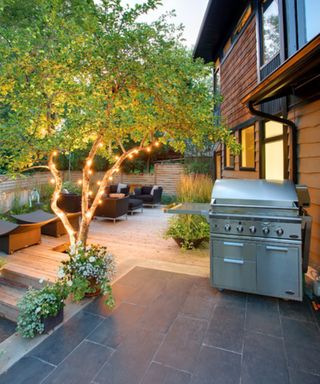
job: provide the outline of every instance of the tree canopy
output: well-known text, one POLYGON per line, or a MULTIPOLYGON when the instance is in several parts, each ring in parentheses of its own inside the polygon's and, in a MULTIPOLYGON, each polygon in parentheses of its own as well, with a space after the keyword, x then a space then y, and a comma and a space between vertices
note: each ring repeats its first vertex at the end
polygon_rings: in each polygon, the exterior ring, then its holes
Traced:
MULTIPOLYGON (((122 5, 121 0, 102 0, 97 4, 92 0, 2 0, 0 12, 0 164, 6 164, 12 172, 40 165, 48 166, 56 181, 56 197, 61 188, 58 171, 53 165, 57 151, 70 152, 91 147, 83 174, 83 195, 87 194, 90 177, 90 164, 97 153, 109 159, 113 167, 102 181, 101 191, 108 179, 127 157, 136 155, 139 150, 150 149, 154 143, 167 143, 176 150, 184 152, 187 140, 200 147, 206 143, 221 140, 230 145, 235 145, 226 127, 215 124, 213 113, 214 95, 209 81, 212 68, 199 60, 194 60, 191 53, 182 45, 179 31, 164 17, 151 24, 139 22, 139 16, 160 5, 159 0, 147 0, 144 4, 131 7, 122 5)), ((88 216, 89 204, 83 200, 83 213, 90 222, 94 209, 88 216)), ((56 213, 62 214, 53 206, 56 213)))

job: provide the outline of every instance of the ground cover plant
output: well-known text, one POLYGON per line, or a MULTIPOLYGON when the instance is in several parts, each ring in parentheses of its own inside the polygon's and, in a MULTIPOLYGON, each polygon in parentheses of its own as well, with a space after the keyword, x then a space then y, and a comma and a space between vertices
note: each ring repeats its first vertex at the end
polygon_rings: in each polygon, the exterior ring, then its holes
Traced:
POLYGON ((0 10, 0 165, 6 166, 11 173, 33 168, 50 169, 54 189, 51 201, 51 208, 61 219, 68 233, 71 245, 76 246, 78 240, 86 247, 89 226, 107 185, 125 161, 138 157, 141 152, 149 153, 162 144, 167 144, 176 151, 184 152, 188 141, 199 147, 221 140, 232 146, 234 142, 227 129, 213 118, 214 97, 210 81, 211 67, 200 60, 193 60, 192 53, 182 45, 180 32, 164 17, 149 25, 138 21, 140 16, 154 9, 161 3, 157 0, 148 0, 133 7, 123 6, 121 0, 103 0, 99 2, 78 0, 2 0, 0 10), (58 157, 79 150, 88 150, 82 171, 82 218, 79 232, 75 233, 65 213, 58 207, 57 202, 63 185, 61 173, 58 168, 58 157), (96 192, 89 205, 90 186, 93 170, 93 161, 98 156, 107 159, 110 166, 100 181, 96 192))

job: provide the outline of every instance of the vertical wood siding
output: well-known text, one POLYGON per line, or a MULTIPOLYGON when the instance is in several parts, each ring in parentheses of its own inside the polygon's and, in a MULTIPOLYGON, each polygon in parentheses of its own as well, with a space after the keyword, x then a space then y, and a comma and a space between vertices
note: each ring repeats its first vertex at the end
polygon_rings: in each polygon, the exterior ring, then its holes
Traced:
POLYGON ((310 257, 310 265, 320 267, 320 100, 308 104, 296 107, 289 112, 289 119, 294 121, 298 129, 298 180, 300 184, 307 184, 311 200, 311 205, 307 212, 313 217, 310 257))

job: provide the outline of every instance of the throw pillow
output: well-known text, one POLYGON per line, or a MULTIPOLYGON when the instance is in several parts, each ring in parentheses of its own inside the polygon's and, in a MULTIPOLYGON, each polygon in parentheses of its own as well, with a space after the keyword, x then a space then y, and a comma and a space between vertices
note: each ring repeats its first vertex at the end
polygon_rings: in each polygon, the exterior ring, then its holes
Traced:
POLYGON ((141 188, 134 188, 134 193, 132 194, 137 195, 141 195, 141 188))
POLYGON ((158 189, 160 187, 156 185, 154 185, 151 190, 150 195, 154 196, 152 195, 154 195, 154 191, 158 189))
POLYGON ((127 184, 123 184, 119 183, 117 187, 117 193, 120 193, 122 189, 127 188, 127 184))

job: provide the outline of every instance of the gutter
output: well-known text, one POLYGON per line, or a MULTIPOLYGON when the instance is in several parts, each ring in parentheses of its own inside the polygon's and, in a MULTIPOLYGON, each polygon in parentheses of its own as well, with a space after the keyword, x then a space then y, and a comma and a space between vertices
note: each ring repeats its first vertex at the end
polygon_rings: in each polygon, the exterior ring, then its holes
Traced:
POLYGON ((259 110, 255 109, 253 101, 249 101, 247 105, 251 114, 255 116, 257 116, 273 121, 281 123, 290 127, 291 133, 291 137, 292 159, 292 173, 294 185, 298 183, 297 170, 297 128, 294 122, 290 120, 286 119, 270 114, 263 112, 259 110))

